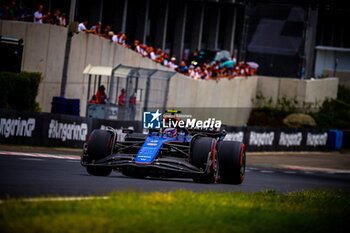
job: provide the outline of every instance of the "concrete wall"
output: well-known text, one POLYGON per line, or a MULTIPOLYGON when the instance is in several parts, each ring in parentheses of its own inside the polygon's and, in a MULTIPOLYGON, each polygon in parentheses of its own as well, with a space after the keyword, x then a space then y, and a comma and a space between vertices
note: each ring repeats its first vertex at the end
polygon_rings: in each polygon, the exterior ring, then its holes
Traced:
POLYGON ((249 116, 250 111, 253 106, 251 99, 255 97, 258 79, 258 76, 252 76, 247 79, 240 77, 231 80, 225 79, 218 81, 211 80, 207 81, 203 80, 195 80, 179 74, 171 78, 170 88, 167 106, 172 107, 178 107, 185 108, 190 113, 198 115, 204 119, 215 116, 218 119, 222 120, 224 124, 238 125, 242 125, 246 123, 249 116), (196 113, 196 108, 198 108, 196 113))
POLYGON ((40 84, 37 99, 43 111, 49 112, 51 108, 51 101, 53 96, 59 95, 60 89, 63 66, 67 32, 67 28, 50 25, 43 25, 25 22, 9 21, 0 21, 1 22, 0 35, 15 38, 22 38, 24 41, 24 46, 22 62, 22 70, 34 72, 41 72, 43 78, 40 84))
MULTIPOLYGON (((217 81, 193 80, 181 74, 177 74, 171 79, 167 106, 191 109, 201 109, 201 116, 205 118, 214 112, 224 123, 235 125, 242 125, 246 123, 253 104, 251 100, 255 98, 257 92, 261 92, 266 97, 271 97, 275 102, 284 95, 290 98, 296 97, 300 103, 306 102, 323 101, 325 97, 336 98, 338 79, 334 78, 315 80, 303 80, 257 76, 246 78, 239 77, 231 80, 224 79, 217 81), (208 111, 202 108, 210 109, 208 111)), ((0 21, 0 35, 24 39, 24 51, 22 63, 22 70, 40 72, 44 75, 40 85, 37 100, 44 112, 50 112, 52 97, 59 95, 62 75, 67 32, 67 28, 55 26, 12 21, 0 21)), ((88 77, 82 74, 83 70, 88 64, 114 67, 120 64, 138 67, 153 68, 165 70, 169 69, 139 55, 129 49, 111 42, 103 38, 82 32, 73 36, 71 46, 66 93, 66 98, 79 98, 81 102, 81 115, 84 116, 87 102, 87 91, 88 77)), ((102 77, 102 83, 106 85, 107 77, 102 77)), ((155 87, 164 85, 155 82, 155 87)), ((91 90, 90 96, 95 92, 91 90)), ((151 98, 157 98, 156 94, 151 98)))
POLYGON ((258 80, 257 89, 257 93, 260 93, 269 100, 270 97, 275 105, 277 100, 285 96, 290 99, 295 97, 299 103, 299 107, 303 107, 303 104, 312 105, 319 104, 323 102, 325 98, 336 98, 338 89, 339 78, 329 78, 310 80, 302 80, 286 78, 275 78, 271 77, 259 76, 258 80))

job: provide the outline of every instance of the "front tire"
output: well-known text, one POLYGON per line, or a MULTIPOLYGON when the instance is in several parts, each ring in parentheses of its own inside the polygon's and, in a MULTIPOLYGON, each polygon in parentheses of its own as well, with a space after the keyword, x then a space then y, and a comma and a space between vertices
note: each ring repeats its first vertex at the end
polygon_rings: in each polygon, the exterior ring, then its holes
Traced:
MULTIPOLYGON (((93 130, 89 137, 89 139, 87 143, 87 148, 86 152, 87 156, 82 158, 84 158, 84 159, 87 163, 92 164, 99 160, 104 158, 111 154, 112 152, 112 148, 114 137, 113 133, 105 130, 101 130, 97 129, 99 130, 93 130)), ((98 176, 107 176, 111 173, 112 169, 112 168, 108 167, 92 165, 87 165, 86 168, 87 172, 91 175, 98 176)))
POLYGON ((114 136, 112 132, 104 130, 93 130, 89 137, 89 141, 87 143, 87 152, 90 162, 96 161, 106 157, 107 156, 111 154, 114 136))
POLYGON ((217 154, 215 150, 216 140, 212 138, 206 137, 199 137, 194 139, 191 146, 191 161, 193 165, 199 168, 203 171, 207 170, 207 172, 193 177, 194 182, 199 183, 212 183, 216 181, 218 167, 217 158, 217 154), (208 164, 211 160, 212 164, 208 164))
POLYGON ((245 175, 246 158, 245 151, 245 147, 243 143, 235 141, 222 141, 218 143, 218 147, 219 165, 220 169, 219 171, 220 181, 223 183, 236 184, 240 184, 244 181, 245 175))

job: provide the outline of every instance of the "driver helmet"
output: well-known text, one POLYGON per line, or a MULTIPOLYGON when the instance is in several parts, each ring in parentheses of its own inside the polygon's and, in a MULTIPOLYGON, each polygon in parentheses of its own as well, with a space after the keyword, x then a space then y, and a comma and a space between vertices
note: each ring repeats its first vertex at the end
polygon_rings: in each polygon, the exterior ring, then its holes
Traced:
POLYGON ((164 130, 164 135, 166 135, 168 137, 176 137, 177 133, 177 129, 175 128, 168 128, 164 130))

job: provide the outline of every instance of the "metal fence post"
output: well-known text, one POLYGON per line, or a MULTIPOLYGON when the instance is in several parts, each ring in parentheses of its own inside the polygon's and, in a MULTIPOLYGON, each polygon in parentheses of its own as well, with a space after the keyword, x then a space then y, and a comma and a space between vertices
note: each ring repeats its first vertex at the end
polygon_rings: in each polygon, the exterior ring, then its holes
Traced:
POLYGON ((145 99, 144 106, 144 111, 146 111, 148 107, 149 93, 151 77, 157 70, 154 70, 147 76, 146 87, 145 99))
POLYGON ((167 104, 169 89, 170 83, 170 79, 175 75, 175 71, 173 74, 173 75, 170 76, 167 80, 166 87, 164 95, 163 110, 165 111, 166 106, 167 104))

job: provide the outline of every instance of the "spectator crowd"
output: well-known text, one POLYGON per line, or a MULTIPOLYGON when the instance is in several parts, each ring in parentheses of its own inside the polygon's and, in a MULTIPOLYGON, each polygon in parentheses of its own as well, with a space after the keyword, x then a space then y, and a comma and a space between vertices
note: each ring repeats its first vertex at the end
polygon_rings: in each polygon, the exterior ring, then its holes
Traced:
POLYGON ((11 1, 8 6, 0 3, 1 8, 0 9, 0 19, 9 20, 25 21, 29 22, 40 23, 44 23, 62 26, 67 26, 67 23, 66 14, 61 12, 58 8, 53 12, 48 11, 45 13, 43 5, 40 5, 37 10, 33 14, 29 9, 23 8, 19 9, 17 5, 16 1, 11 1))
MULTIPOLYGON (((170 56, 158 48, 154 48, 145 44, 142 44, 136 39, 132 45, 127 44, 127 36, 122 32, 114 33, 108 25, 102 31, 102 25, 100 21, 88 29, 88 20, 83 20, 78 26, 78 31, 81 32, 91 33, 105 38, 113 42, 129 48, 143 56, 169 68, 188 76, 194 79, 203 80, 226 78, 232 79, 238 76, 243 76, 245 77, 253 75, 257 72, 258 66, 251 67, 250 64, 243 61, 238 63, 233 55, 229 60, 207 61, 203 61, 199 59, 198 50, 194 51, 188 59, 182 59, 178 64, 176 56, 170 56)), ((12 1, 8 6, 4 5, 1 5, 0 14, 0 19, 26 21, 31 21, 35 23, 43 23, 63 26, 67 26, 67 21, 65 13, 62 13, 58 8, 52 15, 50 11, 44 12, 44 8, 41 4, 32 15, 27 10, 18 10, 16 2, 12 1)))

